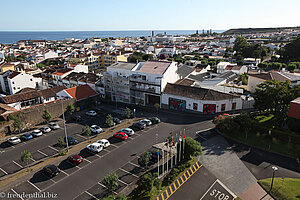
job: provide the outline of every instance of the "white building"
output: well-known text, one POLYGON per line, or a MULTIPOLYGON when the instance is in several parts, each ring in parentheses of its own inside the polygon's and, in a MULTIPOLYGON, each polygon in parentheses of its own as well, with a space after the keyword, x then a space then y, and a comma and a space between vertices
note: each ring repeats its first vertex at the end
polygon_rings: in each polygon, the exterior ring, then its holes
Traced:
POLYGON ((220 74, 224 72, 225 72, 225 68, 228 66, 234 66, 238 64, 234 64, 227 62, 221 62, 217 64, 217 73, 221 73, 220 74))
POLYGON ((0 75, 0 81, 1 87, 3 92, 10 94, 14 94, 24 88, 30 88, 41 89, 42 87, 42 78, 38 78, 34 77, 31 75, 19 72, 9 70, 1 74, 0 75))
POLYGON ((167 84, 167 85, 162 95, 162 107, 169 108, 169 109, 185 111, 185 110, 196 111, 206 114, 214 114, 220 112, 225 112, 230 111, 239 110, 243 108, 243 102, 241 98, 236 95, 223 93, 213 90, 183 85, 171 84, 167 84))

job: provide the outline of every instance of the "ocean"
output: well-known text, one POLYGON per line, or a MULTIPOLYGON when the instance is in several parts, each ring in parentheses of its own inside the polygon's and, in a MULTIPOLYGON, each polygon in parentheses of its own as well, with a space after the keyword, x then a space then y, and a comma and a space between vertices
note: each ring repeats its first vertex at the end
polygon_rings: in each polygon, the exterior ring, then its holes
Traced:
MULTIPOLYGON (((84 39, 94 37, 106 38, 109 37, 132 37, 151 36, 152 31, 139 30, 141 31, 0 31, 0 44, 10 44, 15 43, 20 40, 63 40, 67 38, 84 39)), ((196 30, 154 30, 154 34, 162 33, 162 35, 165 31, 168 35, 185 35, 192 34, 196 32, 196 30)), ((212 30, 218 33, 224 32, 224 30, 212 30)), ((200 34, 203 30, 198 30, 200 34)))

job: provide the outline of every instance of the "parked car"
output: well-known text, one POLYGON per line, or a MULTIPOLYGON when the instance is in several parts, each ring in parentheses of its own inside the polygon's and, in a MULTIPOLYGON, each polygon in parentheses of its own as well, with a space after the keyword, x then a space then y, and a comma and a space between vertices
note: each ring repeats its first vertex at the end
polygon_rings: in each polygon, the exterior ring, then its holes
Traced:
POLYGON ((50 165, 45 166, 42 170, 43 173, 50 176, 51 177, 53 177, 59 174, 61 170, 55 165, 54 164, 50 164, 50 165))
POLYGON ((72 120, 76 122, 82 121, 82 117, 78 115, 76 115, 72 117, 72 120))
POLYGON ((85 147, 90 151, 91 151, 95 153, 98 153, 103 150, 103 146, 101 144, 97 143, 91 143, 93 144, 89 144, 89 145, 85 147))
POLYGON ((122 121, 118 118, 114 117, 113 120, 114 123, 116 124, 120 124, 122 121))
MULTIPOLYGON (((67 140, 69 145, 74 145, 78 143, 78 141, 71 136, 67 136, 67 140)), ((66 141, 65 137, 64 140, 65 141, 66 141)))
POLYGON ((68 161, 76 165, 77 165, 83 162, 83 160, 82 156, 75 154, 73 155, 72 155, 68 157, 68 161))
POLYGON ((125 129, 121 129, 120 132, 124 132, 125 133, 129 136, 134 135, 134 130, 133 130, 129 128, 123 128, 125 129))
POLYGON ((162 157, 161 153, 159 151, 151 150, 153 151, 149 151, 150 157, 150 161, 155 163, 158 162, 158 158, 161 159, 162 157))
POLYGON ((51 122, 50 121, 49 126, 52 130, 56 130, 57 129, 61 127, 56 123, 54 122, 51 122))
POLYGON ((85 113, 85 114, 89 116, 96 116, 98 114, 93 110, 91 110, 85 113))
POLYGON ((45 126, 45 127, 40 128, 40 130, 44 133, 46 133, 51 132, 51 128, 45 126))
POLYGON ((97 125, 92 125, 90 128, 91 132, 94 133, 98 134, 104 131, 103 130, 103 129, 97 125))
POLYGON ((147 118, 153 123, 151 124, 156 124, 161 122, 159 118, 155 117, 149 117, 151 118, 147 118))
POLYGON ((98 140, 97 143, 101 144, 105 149, 107 147, 110 146, 110 142, 106 139, 100 139, 102 140, 98 140))
POLYGON ((8 142, 13 145, 20 143, 22 141, 17 137, 12 137, 8 139, 8 142))
POLYGON ((43 135, 42 131, 37 129, 38 130, 33 130, 31 133, 32 136, 34 137, 38 137, 43 135))
POLYGON ((146 124, 145 124, 141 122, 137 122, 132 125, 132 126, 134 129, 141 130, 145 128, 146 128, 146 124))
POLYGON ((128 135, 126 133, 122 132, 118 131, 120 132, 115 133, 113 136, 113 137, 121 140, 125 140, 128 139, 128 135))
POLYGON ((26 133, 24 134, 20 137, 21 140, 26 141, 34 138, 33 137, 30 133, 26 133))
POLYGON ((140 122, 146 124, 146 126, 148 126, 152 125, 152 122, 150 120, 146 119, 142 119, 141 121, 140 119, 140 122))

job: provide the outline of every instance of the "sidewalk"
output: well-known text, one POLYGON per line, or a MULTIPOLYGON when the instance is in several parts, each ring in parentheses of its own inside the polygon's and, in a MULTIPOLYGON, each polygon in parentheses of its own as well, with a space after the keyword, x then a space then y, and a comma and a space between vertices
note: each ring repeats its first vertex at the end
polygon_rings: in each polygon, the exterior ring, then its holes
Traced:
POLYGON ((267 194, 265 190, 257 183, 256 183, 251 186, 239 196, 242 200, 274 200, 271 196, 267 194))

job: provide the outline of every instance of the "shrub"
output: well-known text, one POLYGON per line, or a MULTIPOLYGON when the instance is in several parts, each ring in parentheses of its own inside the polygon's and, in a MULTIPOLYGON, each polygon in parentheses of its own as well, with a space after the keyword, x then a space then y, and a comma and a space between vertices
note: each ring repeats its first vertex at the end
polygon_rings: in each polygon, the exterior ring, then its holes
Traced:
POLYGON ((62 151, 57 154, 60 156, 64 156, 68 153, 66 151, 62 151))

